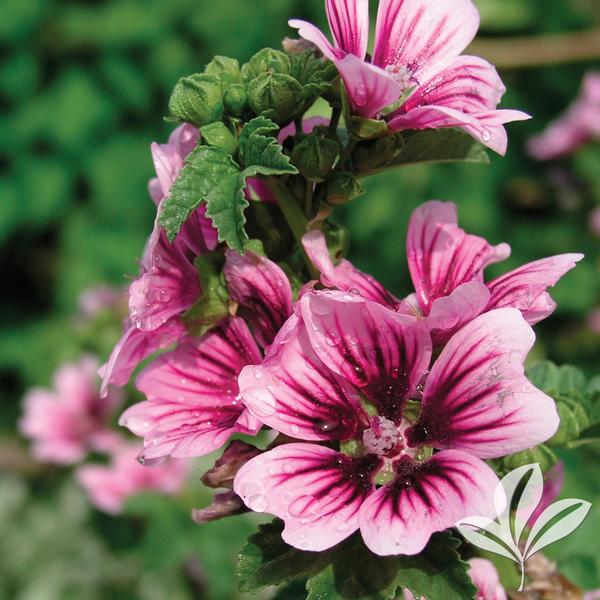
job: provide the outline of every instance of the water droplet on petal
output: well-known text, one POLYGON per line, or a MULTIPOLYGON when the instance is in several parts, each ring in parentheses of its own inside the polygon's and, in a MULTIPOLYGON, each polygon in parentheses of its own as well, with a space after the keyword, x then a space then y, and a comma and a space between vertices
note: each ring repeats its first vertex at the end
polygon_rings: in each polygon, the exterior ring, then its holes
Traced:
POLYGON ((265 512, 268 507, 268 501, 266 497, 262 494, 258 494, 251 497, 247 500, 247 504, 249 508, 255 512, 265 512))

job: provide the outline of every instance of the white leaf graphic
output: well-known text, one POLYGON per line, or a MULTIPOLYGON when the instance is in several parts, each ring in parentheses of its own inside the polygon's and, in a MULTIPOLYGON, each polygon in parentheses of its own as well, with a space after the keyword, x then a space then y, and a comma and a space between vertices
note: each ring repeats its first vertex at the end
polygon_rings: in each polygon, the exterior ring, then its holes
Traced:
POLYGON ((511 539, 508 545, 504 539, 501 539, 505 536, 498 535, 498 531, 499 527, 497 523, 480 517, 471 517, 456 525, 457 529, 467 541, 482 549, 507 558, 515 562, 520 562, 520 554, 518 549, 514 548, 511 539), (484 531, 493 535, 499 540, 503 541, 505 545, 479 532, 484 531))
POLYGON ((528 559, 545 547, 567 536, 577 529, 587 515, 591 507, 590 503, 582 500, 574 499, 568 499, 560 501, 554 503, 545 509, 543 513, 539 516, 531 530, 525 550, 525 558, 528 559), (552 525, 540 536, 539 535, 542 531, 552 520, 563 512, 571 508, 571 512, 552 525))

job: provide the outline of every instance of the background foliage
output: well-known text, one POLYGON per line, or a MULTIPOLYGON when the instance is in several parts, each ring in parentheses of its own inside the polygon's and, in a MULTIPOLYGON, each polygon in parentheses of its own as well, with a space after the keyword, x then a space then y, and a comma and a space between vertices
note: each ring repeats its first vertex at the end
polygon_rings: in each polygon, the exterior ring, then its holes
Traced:
MULTIPOLYGON (((254 524, 242 517, 197 528, 188 519, 189 509, 209 501, 194 485, 176 502, 149 496, 134 500, 125 516, 113 520, 88 508, 80 491, 61 470, 41 469, 26 460, 14 431, 22 393, 30 385, 46 385, 59 362, 76 357, 82 346, 72 320, 80 291, 96 283, 126 284, 126 275, 134 273, 154 215, 145 187, 152 173, 149 142, 166 139, 171 126, 161 119, 176 79, 200 69, 216 53, 247 59, 262 46, 276 46, 289 31, 285 22, 292 16, 323 22, 322 0, 104 0, 3 0, 0 35, 0 268, 5 282, 0 307, 0 557, 0 599, 125 598, 236 598, 233 570, 236 553, 254 524)), ((600 205, 600 148, 589 146, 562 163, 538 164, 525 154, 525 141, 572 101, 584 72, 595 64, 575 64, 502 72, 508 91, 504 105, 529 111, 535 119, 510 126, 510 149, 507 158, 492 157, 492 165, 416 167, 366 181, 367 195, 341 210, 338 217, 353 233, 352 259, 400 295, 409 289, 403 241, 410 211, 430 197, 458 202, 462 226, 495 242, 509 241, 514 254, 500 271, 554 253, 583 250, 588 258, 553 292, 560 310, 540 327, 536 357, 580 365, 590 376, 599 373, 600 336, 587 328, 588 313, 600 303, 600 240, 589 231, 588 218, 594 204, 600 205)), ((478 0, 483 19, 482 34, 499 37, 577 30, 600 22, 598 4, 593 0, 478 0)), ((593 448, 565 454, 568 494, 596 502, 586 525, 554 551, 568 574, 585 588, 600 587, 600 554, 594 534, 600 526, 599 450, 593 448)), ((109 331, 96 345, 107 354, 113 336, 109 331)), ((196 464, 195 479, 204 471, 196 464)))

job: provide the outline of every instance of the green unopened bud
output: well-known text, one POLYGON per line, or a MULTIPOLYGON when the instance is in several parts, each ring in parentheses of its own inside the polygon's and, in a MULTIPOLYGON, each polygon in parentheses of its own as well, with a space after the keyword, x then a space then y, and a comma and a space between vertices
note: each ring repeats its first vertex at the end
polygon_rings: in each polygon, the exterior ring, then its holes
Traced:
POLYGON ((217 77, 203 74, 196 74, 187 77, 181 78, 176 85, 169 101, 169 110, 171 115, 183 121, 195 124, 199 127, 222 119, 224 110, 221 83, 217 77))
POLYGON ((305 179, 315 182, 321 182, 325 180, 331 171, 340 152, 340 146, 338 142, 330 138, 319 137, 317 134, 310 134, 294 147, 291 157, 293 163, 298 169, 305 179))
POLYGON ((289 121, 297 109, 298 96, 303 88, 291 75, 264 73, 262 75, 252 80, 248 86, 248 97, 250 106, 257 115, 263 114, 279 124, 289 121))
POLYGON ((266 48, 261 50, 252 57, 249 62, 242 67, 242 75, 244 80, 248 82, 266 73, 277 74, 290 74, 291 65, 289 57, 283 52, 269 48, 266 48))
POLYGON ((237 138, 224 123, 219 121, 202 127, 201 126, 200 131, 202 138, 207 145, 221 149, 231 155, 235 154, 238 144, 237 138))
POLYGON ((216 77, 224 83, 229 85, 232 84, 239 83, 241 79, 241 72, 239 62, 235 59, 223 56, 216 56, 205 68, 205 74, 216 77))
POLYGON ((248 95, 245 86, 241 84, 234 84, 229 87, 224 96, 224 105, 227 112, 236 117, 241 117, 248 104, 248 95))
POLYGON ((375 139, 386 135, 388 127, 386 122, 381 120, 370 119, 354 116, 350 116, 346 120, 348 130, 352 136, 358 139, 365 140, 375 139))
POLYGON ((336 171, 329 180, 327 194, 327 202, 334 205, 345 204, 355 199, 364 194, 364 190, 359 181, 354 177, 352 173, 346 172, 336 171))
POLYGON ((578 439, 582 431, 590 426, 590 421, 587 413, 581 403, 576 400, 565 398, 560 398, 557 402, 557 410, 560 420, 560 426, 557 432, 547 443, 551 446, 564 446, 578 439))

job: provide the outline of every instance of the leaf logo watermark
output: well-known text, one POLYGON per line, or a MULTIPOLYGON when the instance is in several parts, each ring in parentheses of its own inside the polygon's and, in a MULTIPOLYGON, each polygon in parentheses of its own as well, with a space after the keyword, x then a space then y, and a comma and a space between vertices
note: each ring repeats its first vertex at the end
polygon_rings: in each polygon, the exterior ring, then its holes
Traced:
POLYGON ((589 512, 591 504, 583 500, 575 499, 560 500, 549 505, 540 514, 535 513, 542 502, 544 487, 544 482, 541 467, 537 463, 523 466, 512 471, 501 480, 494 493, 494 504, 497 516, 495 520, 478 516, 468 517, 456 523, 456 527, 466 540, 479 548, 507 558, 518 564, 521 570, 521 583, 518 591, 523 591, 526 561, 539 551, 553 543, 568 536, 579 527, 589 512))

